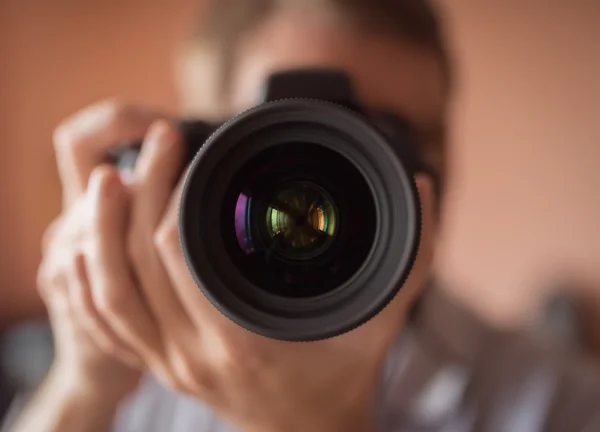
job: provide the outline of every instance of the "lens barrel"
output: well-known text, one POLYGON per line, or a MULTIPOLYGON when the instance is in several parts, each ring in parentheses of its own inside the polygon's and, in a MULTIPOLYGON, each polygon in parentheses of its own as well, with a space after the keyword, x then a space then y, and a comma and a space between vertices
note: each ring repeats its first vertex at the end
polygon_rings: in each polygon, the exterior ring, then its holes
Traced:
POLYGON ((180 239, 190 272, 205 295, 228 318, 251 331, 276 339, 298 341, 316 340, 338 335, 359 326, 381 311, 400 289, 412 267, 418 248, 420 232, 420 207, 412 173, 407 168, 398 149, 403 143, 392 143, 361 114, 334 104, 317 100, 291 99, 265 103, 234 117, 214 132, 191 163, 181 197, 180 212, 180 239))

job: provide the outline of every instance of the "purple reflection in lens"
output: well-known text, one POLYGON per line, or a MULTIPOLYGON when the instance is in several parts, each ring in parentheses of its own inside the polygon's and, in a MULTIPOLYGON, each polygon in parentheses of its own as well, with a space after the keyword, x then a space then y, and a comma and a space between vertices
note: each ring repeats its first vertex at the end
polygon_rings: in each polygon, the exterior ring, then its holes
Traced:
POLYGON ((237 240, 240 247, 248 256, 254 252, 252 241, 249 230, 249 221, 251 198, 243 193, 239 195, 236 205, 235 212, 235 220, 234 222, 237 240))

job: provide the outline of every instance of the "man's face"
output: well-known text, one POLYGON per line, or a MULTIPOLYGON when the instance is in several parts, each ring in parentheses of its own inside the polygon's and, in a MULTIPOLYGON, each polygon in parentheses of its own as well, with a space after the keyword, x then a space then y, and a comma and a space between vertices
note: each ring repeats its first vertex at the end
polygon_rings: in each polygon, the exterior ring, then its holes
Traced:
MULTIPOLYGON (((408 42, 404 43, 396 38, 365 34, 347 27, 339 28, 319 17, 297 13, 281 13, 275 15, 253 33, 247 36, 239 50, 233 80, 229 110, 239 112, 255 104, 259 98, 262 83, 273 72, 288 69, 314 67, 329 67, 345 70, 351 77, 360 101, 368 107, 390 111, 410 121, 415 129, 426 139, 429 131, 438 130, 443 123, 446 105, 445 82, 442 69, 433 54, 408 42)), ((402 291, 408 303, 417 293, 428 275, 433 255, 435 214, 432 180, 419 174, 416 179, 422 203, 423 223, 419 256, 410 277, 402 291)))

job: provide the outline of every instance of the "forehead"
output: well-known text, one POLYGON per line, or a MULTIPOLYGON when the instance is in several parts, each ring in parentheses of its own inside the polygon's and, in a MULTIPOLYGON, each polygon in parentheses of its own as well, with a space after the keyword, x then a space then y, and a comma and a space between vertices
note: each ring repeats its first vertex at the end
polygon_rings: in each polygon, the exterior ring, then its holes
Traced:
POLYGON ((438 127, 443 121, 446 102, 445 80, 439 62, 431 52, 401 38, 368 33, 333 25, 323 19, 298 13, 277 14, 242 41, 237 54, 237 66, 233 74, 232 87, 232 98, 233 108, 238 111, 254 104, 257 100, 262 82, 272 72, 290 68, 321 67, 341 68, 350 74, 361 102, 372 108, 389 110, 405 117, 418 128, 425 130, 438 127))

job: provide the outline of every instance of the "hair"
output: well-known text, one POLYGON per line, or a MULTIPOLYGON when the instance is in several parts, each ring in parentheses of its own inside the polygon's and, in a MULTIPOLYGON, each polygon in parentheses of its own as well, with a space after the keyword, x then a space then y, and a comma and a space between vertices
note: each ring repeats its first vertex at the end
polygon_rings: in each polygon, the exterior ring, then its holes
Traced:
MULTIPOLYGON (((285 11, 297 8, 303 8, 329 14, 335 18, 337 24, 361 31, 370 32, 407 41, 431 52, 437 60, 445 78, 448 98, 453 86, 453 77, 452 64, 440 20, 434 7, 429 0, 206 0, 201 9, 200 20, 195 27, 192 36, 192 44, 199 43, 209 47, 216 56, 211 59, 217 70, 217 93, 219 98, 227 98, 231 85, 232 72, 236 65, 237 50, 243 39, 278 11, 285 11)), ((434 131, 434 135, 423 144, 424 148, 419 149, 424 162, 431 167, 438 198, 441 196, 446 164, 445 131, 434 131)))

